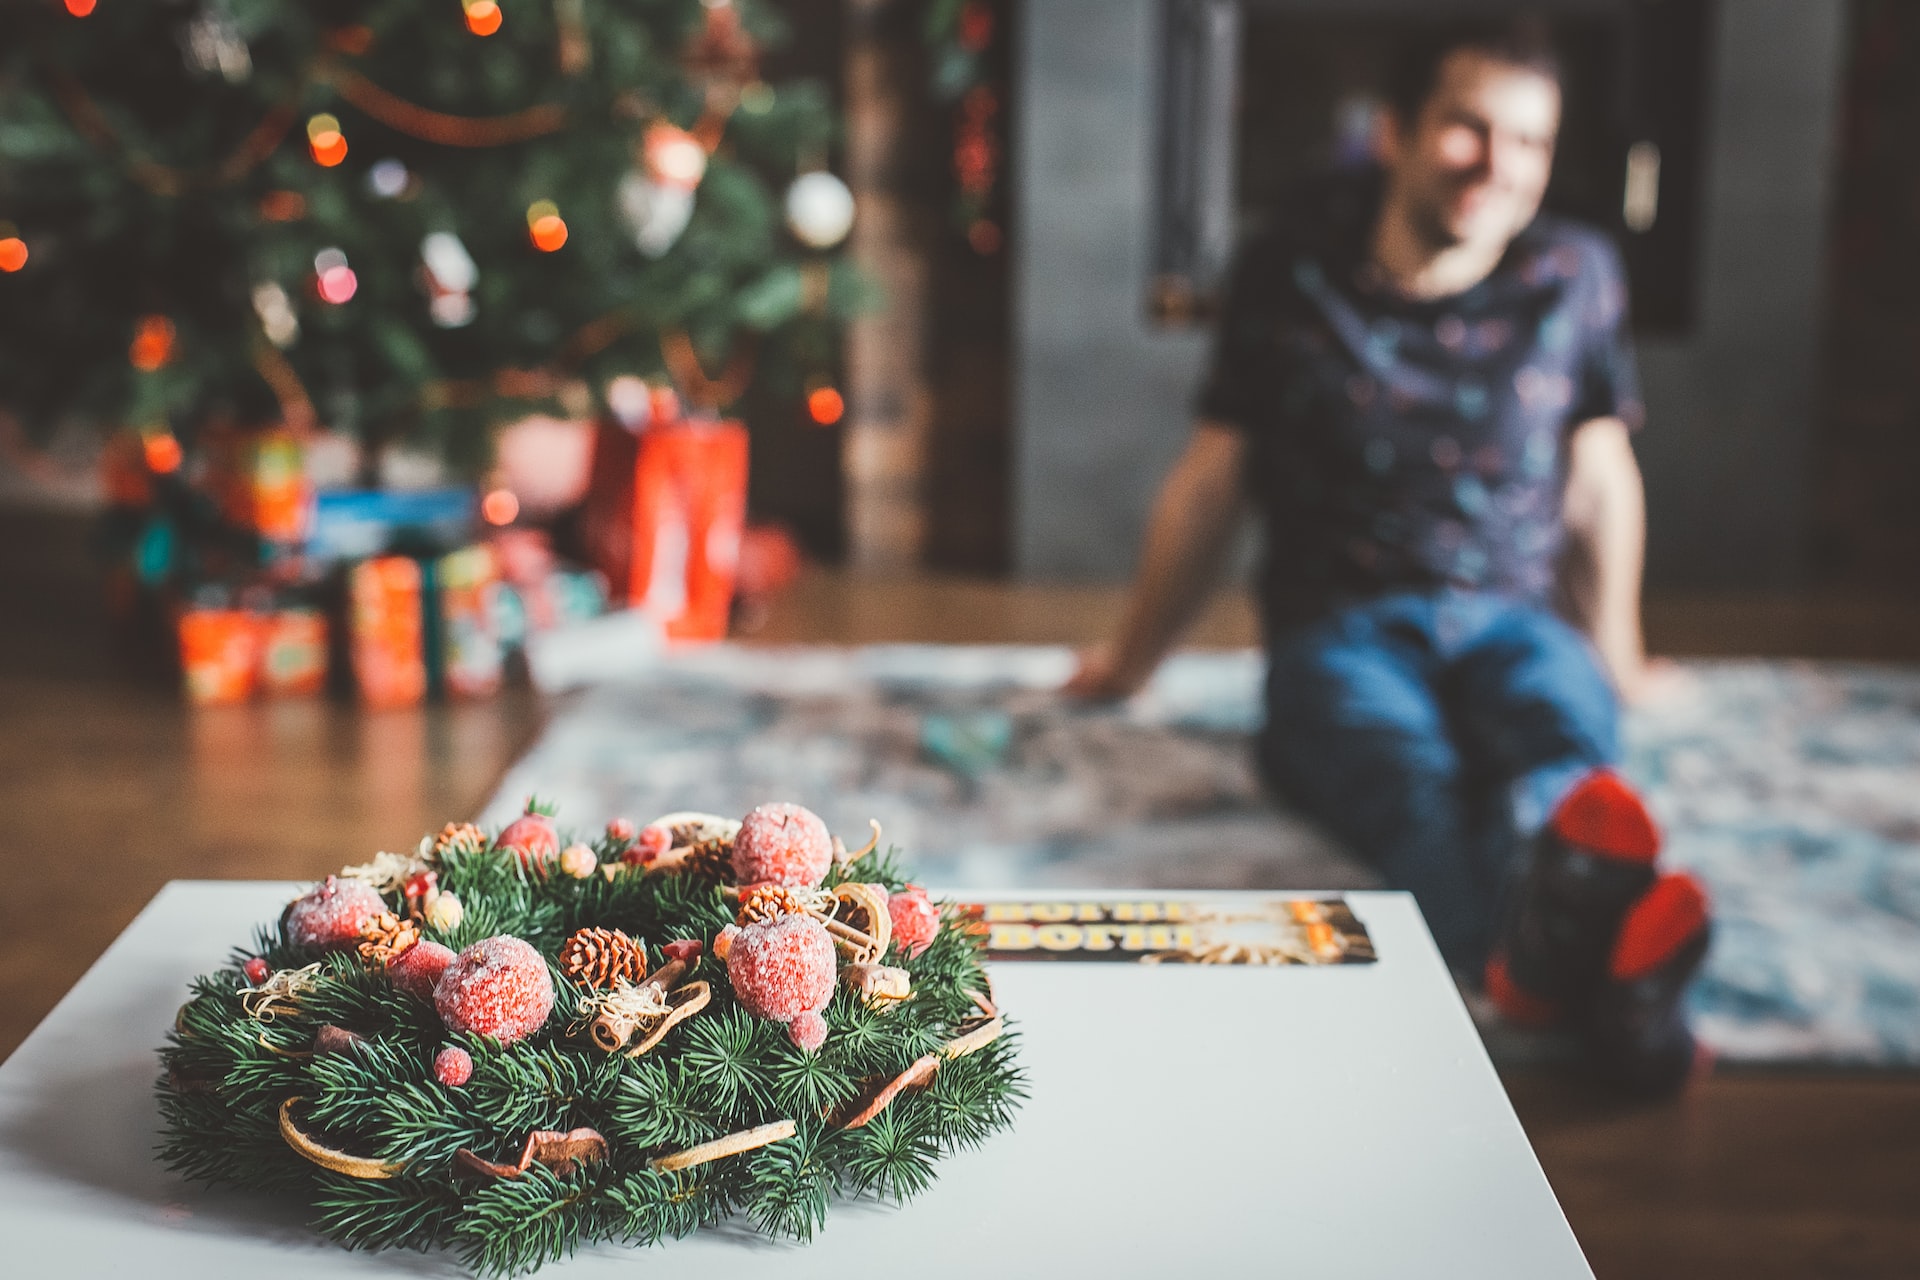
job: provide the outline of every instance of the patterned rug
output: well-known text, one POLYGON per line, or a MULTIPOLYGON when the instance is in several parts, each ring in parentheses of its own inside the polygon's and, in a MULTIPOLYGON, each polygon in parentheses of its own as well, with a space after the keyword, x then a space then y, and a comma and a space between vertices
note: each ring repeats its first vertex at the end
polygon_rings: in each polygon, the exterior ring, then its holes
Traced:
MULTIPOLYGON (((535 748, 509 774, 484 816, 503 822, 535 791, 582 825, 691 807, 733 815, 769 798, 800 799, 849 834, 876 817, 931 883, 945 887, 1368 888, 1378 880, 1306 823, 1273 809, 1262 796, 1246 750, 1259 715, 1257 654, 1183 654, 1126 707, 1071 707, 1052 695, 1072 661, 1062 649, 911 646, 850 650, 718 648, 676 658, 652 672, 570 695, 535 748)), ((1668 859, 1703 876, 1716 896, 1718 939, 1693 997, 1702 1033, 1729 1061, 1920 1065, 1920 672, 1862 666, 1744 662, 1691 664, 1673 696, 1629 721, 1630 767, 1669 833, 1668 859)))

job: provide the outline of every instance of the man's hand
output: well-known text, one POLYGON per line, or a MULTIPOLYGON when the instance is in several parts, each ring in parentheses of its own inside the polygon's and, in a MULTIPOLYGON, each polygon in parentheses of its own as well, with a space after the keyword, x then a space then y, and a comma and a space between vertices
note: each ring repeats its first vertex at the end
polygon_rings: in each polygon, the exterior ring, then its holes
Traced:
POLYGON ((1125 698, 1143 687, 1186 622, 1194 616, 1214 584, 1228 551, 1242 511, 1243 433, 1225 425, 1202 421, 1159 491, 1149 519, 1141 561, 1124 622, 1111 645, 1083 653, 1076 673, 1061 690, 1071 696, 1105 700, 1125 698))
POLYGON ((1151 677, 1151 671, 1143 672, 1122 668, 1112 651, 1102 645, 1078 651, 1076 671, 1060 689, 1066 696, 1093 701, 1122 701, 1138 692, 1151 677))

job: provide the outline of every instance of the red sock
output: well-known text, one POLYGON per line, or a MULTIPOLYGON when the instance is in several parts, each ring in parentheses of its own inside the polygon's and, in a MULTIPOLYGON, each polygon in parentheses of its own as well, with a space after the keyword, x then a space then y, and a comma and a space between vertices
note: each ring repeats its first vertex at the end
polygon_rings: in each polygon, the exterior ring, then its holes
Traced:
POLYGON ((1609 976, 1620 982, 1633 982, 1657 970, 1705 927, 1708 911, 1705 891, 1698 881, 1682 872, 1663 875, 1632 905, 1622 924, 1609 961, 1609 976))
POLYGON ((1638 794, 1615 772, 1598 768, 1584 777, 1558 806, 1552 820, 1552 829, 1563 841, 1595 854, 1635 862, 1652 862, 1658 852, 1661 840, 1657 827, 1638 794))

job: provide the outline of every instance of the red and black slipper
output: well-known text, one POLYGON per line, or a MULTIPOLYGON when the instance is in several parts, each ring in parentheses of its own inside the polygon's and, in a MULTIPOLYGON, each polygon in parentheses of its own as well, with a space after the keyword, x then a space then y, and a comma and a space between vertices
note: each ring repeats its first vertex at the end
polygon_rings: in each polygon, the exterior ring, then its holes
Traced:
POLYGON ((1597 769, 1584 776, 1564 798, 1535 842, 1532 859, 1519 885, 1485 974, 1488 995, 1508 1020, 1523 1026, 1551 1026, 1583 1012, 1602 983, 1610 952, 1628 909, 1653 883, 1661 836, 1642 799, 1624 779, 1610 769, 1597 769))
POLYGON ((1591 1006, 1585 1029, 1596 1067, 1611 1084, 1642 1097, 1667 1096, 1679 1090, 1710 1061, 1687 1026, 1683 1004, 1685 990, 1705 957, 1712 936, 1707 894, 1699 882, 1685 873, 1663 874, 1629 907, 1609 956, 1606 977, 1591 1006))

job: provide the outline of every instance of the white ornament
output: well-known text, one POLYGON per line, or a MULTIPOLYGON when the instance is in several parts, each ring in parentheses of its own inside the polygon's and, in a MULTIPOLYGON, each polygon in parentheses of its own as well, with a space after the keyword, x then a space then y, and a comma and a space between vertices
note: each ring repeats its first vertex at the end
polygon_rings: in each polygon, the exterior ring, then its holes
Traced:
POLYGON ((804 173, 794 181, 786 194, 785 211, 789 228, 802 243, 814 249, 829 249, 840 243, 850 231, 855 216, 855 203, 851 192, 838 177, 825 171, 804 173))
POLYGON ((633 235, 636 246, 646 257, 657 258, 665 254, 677 241, 691 219, 695 198, 693 188, 661 183, 637 172, 629 171, 619 183, 617 197, 621 214, 633 235))
POLYGON ((626 374, 617 376, 610 380, 606 389, 606 401, 612 414, 628 430, 637 432, 643 430, 652 419, 652 392, 644 380, 634 375, 626 374))

